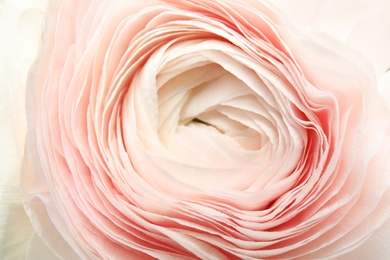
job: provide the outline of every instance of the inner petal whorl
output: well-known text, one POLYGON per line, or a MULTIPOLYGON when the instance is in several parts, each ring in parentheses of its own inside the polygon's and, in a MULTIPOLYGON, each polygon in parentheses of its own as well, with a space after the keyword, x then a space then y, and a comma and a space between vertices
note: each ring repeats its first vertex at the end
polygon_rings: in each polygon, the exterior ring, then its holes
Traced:
POLYGON ((299 126, 291 124, 293 120, 284 120, 282 113, 288 109, 280 109, 277 99, 273 94, 275 86, 265 79, 270 75, 261 75, 262 71, 257 69, 264 66, 236 46, 222 41, 206 39, 181 42, 172 41, 157 49, 134 78, 125 101, 127 109, 123 110, 124 138, 129 155, 138 173, 153 171, 157 180, 159 175, 169 175, 175 180, 192 187, 216 190, 244 190, 250 187, 254 191, 259 187, 266 187, 266 182, 286 176, 295 168, 300 157, 303 140, 298 139, 293 142, 299 145, 291 146, 291 136, 302 137, 301 134, 288 132, 297 130, 299 126), (140 153, 136 145, 143 145, 144 152, 140 153))

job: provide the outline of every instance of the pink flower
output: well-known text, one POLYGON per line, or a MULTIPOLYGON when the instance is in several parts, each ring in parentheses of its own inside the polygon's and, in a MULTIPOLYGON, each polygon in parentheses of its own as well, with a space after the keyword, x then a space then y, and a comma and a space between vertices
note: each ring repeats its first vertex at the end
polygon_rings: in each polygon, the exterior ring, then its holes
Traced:
POLYGON ((172 259, 294 259, 335 258, 359 248, 376 231, 389 226, 390 208, 390 111, 378 89, 377 79, 383 76, 390 65, 389 60, 374 62, 377 55, 329 34, 308 31, 299 22, 293 23, 293 14, 267 1, 246 0, 128 1, 119 0, 93 1, 51 1, 47 14, 42 49, 31 71, 27 88, 28 155, 24 180, 28 195, 25 207, 37 234, 56 256, 66 259, 84 258, 99 259, 172 259))

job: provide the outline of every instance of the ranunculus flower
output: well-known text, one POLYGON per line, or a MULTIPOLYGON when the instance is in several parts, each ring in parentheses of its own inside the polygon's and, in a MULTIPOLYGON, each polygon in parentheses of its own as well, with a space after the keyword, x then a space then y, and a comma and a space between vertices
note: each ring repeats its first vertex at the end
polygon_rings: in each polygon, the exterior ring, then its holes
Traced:
POLYGON ((390 24, 385 13, 390 7, 385 1, 370 9, 359 1, 351 19, 342 20, 343 12, 324 23, 325 15, 309 16, 315 9, 336 11, 332 0, 303 8, 300 1, 272 1, 245 0, 131 1, 118 0, 92 1, 50 1, 45 24, 42 47, 30 74, 27 87, 28 151, 24 162, 23 183, 26 192, 25 209, 36 232, 31 241, 30 250, 54 255, 64 259, 173 259, 310 259, 344 257, 385 257, 389 250, 390 206, 390 138, 389 83, 390 51, 383 49, 390 40, 383 27, 390 24))

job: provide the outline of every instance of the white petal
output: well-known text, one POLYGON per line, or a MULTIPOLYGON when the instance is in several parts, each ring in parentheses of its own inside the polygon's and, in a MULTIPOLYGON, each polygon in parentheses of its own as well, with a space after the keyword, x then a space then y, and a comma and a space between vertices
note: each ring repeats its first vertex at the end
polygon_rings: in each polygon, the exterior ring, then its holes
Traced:
POLYGON ((366 0, 358 0, 354 1, 342 0, 328 0, 324 1, 318 0, 299 0, 293 1, 277 0, 276 3, 293 21, 308 29, 323 32, 340 40, 357 50, 368 58, 372 64, 378 76, 382 75, 390 66, 390 36, 390 16, 388 15, 390 11, 390 1, 382 0, 376 0, 372 1, 366 0))
POLYGON ((390 1, 387 8, 382 9, 367 16, 356 23, 349 36, 347 43, 366 56, 371 62, 378 76, 380 76, 386 72, 390 67, 390 15, 389 17, 390 9, 390 1))
POLYGON ((1 123, 0 130, 0 199, 0 255, 7 255, 15 257, 23 255, 23 251, 27 241, 26 235, 29 236, 31 232, 31 227, 23 210, 22 201, 22 193, 19 185, 22 159, 23 155, 23 146, 25 123, 22 121, 15 120, 22 109, 23 98, 19 99, 14 94, 19 93, 24 94, 19 83, 8 80, 5 77, 10 70, 1 65, 0 70, 0 102, 0 119, 1 123), (8 86, 10 90, 3 88, 3 86, 8 86))
POLYGON ((380 77, 378 82, 379 88, 379 92, 385 101, 387 105, 387 106, 390 110, 390 71, 388 71, 388 72, 380 77))
POLYGON ((389 5, 389 1, 385 0, 314 0, 296 0, 292 1, 288 0, 276 0, 275 2, 294 22, 298 22, 302 25, 308 28, 324 32, 345 42, 350 32, 361 19, 378 11, 389 5))
POLYGON ((21 166, 24 154, 24 145, 26 128, 24 103, 25 97, 25 84, 28 70, 37 52, 40 36, 40 28, 47 0, 38 1, 27 1, 18 0, 14 1, 0 1, 0 33, 1 37, 0 42, 0 138, 0 222, 0 255, 5 259, 22 259, 25 255, 25 250, 30 236, 33 231, 29 220, 23 208, 23 195, 20 185, 21 166))
MULTIPOLYGON (((39 254, 48 255, 52 254, 65 259, 78 259, 80 255, 85 258, 88 258, 83 252, 74 240, 73 236, 69 234, 69 232, 63 218, 58 211, 54 210, 55 206, 49 192, 29 196, 26 201, 25 208, 36 231, 36 233, 32 237, 27 248, 26 256, 31 257, 31 259, 38 259, 39 254), (39 239, 34 237, 35 236, 41 237, 39 239)), ((52 258, 42 258, 39 259, 54 259, 52 258)))

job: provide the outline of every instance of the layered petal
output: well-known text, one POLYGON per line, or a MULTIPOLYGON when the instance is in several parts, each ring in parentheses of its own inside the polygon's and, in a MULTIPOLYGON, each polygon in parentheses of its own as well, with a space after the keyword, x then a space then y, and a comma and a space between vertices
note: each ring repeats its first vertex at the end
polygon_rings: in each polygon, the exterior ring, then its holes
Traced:
POLYGON ((25 162, 27 198, 26 210, 41 240, 56 256, 66 258, 116 259, 133 258, 229 259, 332 258, 350 252, 358 247, 387 222, 390 216, 388 162, 390 143, 390 120, 388 107, 379 92, 374 68, 360 52, 327 35, 303 31, 301 27, 294 27, 278 8, 269 2, 224 0, 212 1, 108 1, 67 1, 51 3, 46 24, 43 48, 31 72, 29 80, 28 121, 29 160, 25 162))

